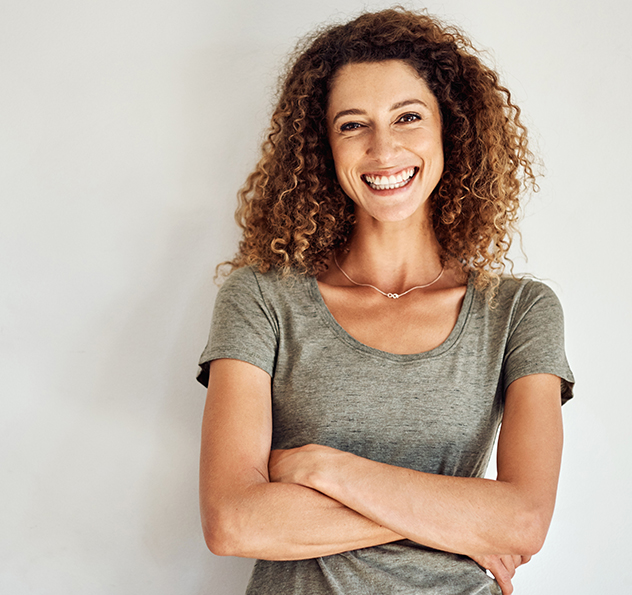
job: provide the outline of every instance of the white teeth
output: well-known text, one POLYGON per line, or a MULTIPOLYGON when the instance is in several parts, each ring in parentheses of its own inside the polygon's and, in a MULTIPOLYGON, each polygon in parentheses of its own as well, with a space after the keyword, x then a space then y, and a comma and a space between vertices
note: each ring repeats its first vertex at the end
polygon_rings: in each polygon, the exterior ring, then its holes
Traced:
POLYGON ((363 176, 368 185, 374 189, 380 190, 400 188, 408 183, 415 173, 415 168, 410 168, 403 171, 396 175, 384 176, 365 175, 363 176))

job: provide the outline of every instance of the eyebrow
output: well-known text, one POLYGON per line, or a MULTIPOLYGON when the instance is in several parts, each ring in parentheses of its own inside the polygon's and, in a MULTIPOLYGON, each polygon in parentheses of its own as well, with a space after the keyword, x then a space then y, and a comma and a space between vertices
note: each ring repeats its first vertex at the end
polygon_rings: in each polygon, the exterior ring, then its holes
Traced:
MULTIPOLYGON (((396 103, 392 105, 389 111, 393 111, 409 105, 420 104, 430 111, 430 107, 423 101, 419 99, 408 99, 396 103)), ((343 110, 337 113, 334 117, 332 121, 332 126, 339 118, 351 115, 366 115, 366 112, 363 110, 352 108, 353 109, 343 110)))

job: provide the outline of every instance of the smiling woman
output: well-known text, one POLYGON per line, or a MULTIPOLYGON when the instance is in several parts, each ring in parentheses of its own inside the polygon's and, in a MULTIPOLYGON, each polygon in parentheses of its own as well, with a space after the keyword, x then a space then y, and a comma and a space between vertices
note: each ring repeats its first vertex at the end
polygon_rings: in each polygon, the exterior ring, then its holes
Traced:
POLYGON ((464 35, 423 14, 388 9, 321 32, 299 49, 284 81, 260 162, 240 194, 241 245, 217 298, 209 342, 201 357, 199 381, 209 386, 203 426, 200 491, 203 526, 209 548, 216 554, 258 558, 248 589, 248 595, 404 594, 451 595, 510 593, 512 573, 542 547, 554 507, 562 444, 561 404, 572 396, 573 377, 564 354, 562 312, 553 291, 541 283, 501 275, 522 192, 533 183, 525 131, 516 108, 494 72, 481 63, 464 35), (500 422, 496 481, 483 478, 500 422))
POLYGON ((356 204, 355 217, 370 217, 380 221, 400 221, 415 216, 414 224, 419 226, 430 221, 427 201, 440 179, 443 169, 443 154, 440 110, 436 99, 423 80, 411 66, 400 60, 349 64, 341 68, 332 82, 327 113, 328 137, 335 165, 336 176, 344 192, 356 204))

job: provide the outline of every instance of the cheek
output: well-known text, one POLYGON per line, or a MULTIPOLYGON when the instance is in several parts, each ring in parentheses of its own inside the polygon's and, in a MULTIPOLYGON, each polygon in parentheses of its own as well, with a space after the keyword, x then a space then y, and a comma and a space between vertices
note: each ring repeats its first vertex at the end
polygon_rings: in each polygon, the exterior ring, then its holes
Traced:
POLYGON ((433 142, 429 142, 419 149, 420 154, 426 156, 426 160, 430 163, 433 170, 442 172, 444 167, 444 158, 443 147, 441 143, 433 142))
POLYGON ((345 194, 353 199, 354 194, 352 182, 352 178, 349 176, 349 172, 342 166, 336 164, 336 173, 338 182, 342 189, 345 194))
POLYGON ((332 147, 332 153, 336 174, 341 185, 347 184, 351 176, 350 169, 354 160, 350 158, 349 150, 342 150, 338 147, 332 147))
POLYGON ((442 149, 438 154, 436 159, 437 163, 437 167, 439 176, 443 173, 444 167, 444 155, 442 149))

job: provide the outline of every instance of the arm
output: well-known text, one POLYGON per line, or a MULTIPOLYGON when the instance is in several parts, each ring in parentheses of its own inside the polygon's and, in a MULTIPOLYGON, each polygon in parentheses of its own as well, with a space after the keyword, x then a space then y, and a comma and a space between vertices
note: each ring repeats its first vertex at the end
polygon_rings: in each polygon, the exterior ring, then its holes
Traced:
POLYGON ((270 471, 273 480, 298 484, 315 489, 393 531, 419 543, 439 549, 476 557, 503 554, 527 557, 539 551, 545 538, 553 511, 562 449, 562 433, 559 377, 540 373, 513 381, 507 391, 505 409, 498 447, 498 477, 496 481, 477 478, 462 478, 428 474, 376 462, 315 444, 287 451, 274 451, 270 471))
POLYGON ((288 483, 270 483, 268 473, 272 429, 270 376, 260 368, 238 360, 222 359, 212 362, 209 387, 203 422, 200 479, 200 498, 203 527, 206 541, 212 552, 217 554, 283 560, 311 558, 398 540, 400 536, 326 496, 305 486, 288 483))

